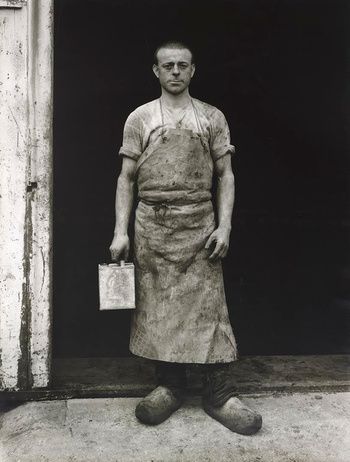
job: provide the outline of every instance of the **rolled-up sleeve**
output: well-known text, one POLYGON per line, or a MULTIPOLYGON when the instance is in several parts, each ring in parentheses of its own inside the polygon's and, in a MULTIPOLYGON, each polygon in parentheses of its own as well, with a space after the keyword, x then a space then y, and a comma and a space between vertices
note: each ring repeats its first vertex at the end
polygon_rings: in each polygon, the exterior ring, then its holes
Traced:
POLYGON ((130 114, 125 123, 123 133, 123 142, 121 147, 119 151, 119 155, 125 156, 135 160, 136 161, 138 160, 141 154, 142 150, 142 136, 143 126, 141 118, 137 115, 138 114, 134 112, 130 114))
POLYGON ((231 142, 230 132, 228 124, 224 115, 221 111, 217 110, 213 116, 212 120, 212 124, 210 145, 211 155, 213 160, 215 161, 222 157, 226 155, 231 155, 235 153, 235 146, 231 142))

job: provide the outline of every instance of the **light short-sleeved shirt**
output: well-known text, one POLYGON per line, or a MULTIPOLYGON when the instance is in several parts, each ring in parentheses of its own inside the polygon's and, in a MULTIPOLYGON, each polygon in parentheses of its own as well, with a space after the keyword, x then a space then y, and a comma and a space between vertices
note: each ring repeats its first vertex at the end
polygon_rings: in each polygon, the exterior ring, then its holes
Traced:
POLYGON ((139 107, 130 114, 125 123, 123 135, 123 144, 119 151, 120 155, 129 157, 137 161, 146 148, 160 137, 164 128, 179 128, 188 129, 205 137, 208 143, 211 155, 214 162, 223 156, 235 153, 235 147, 231 144, 229 127, 223 113, 215 107, 192 97, 192 103, 187 104, 182 110, 174 112, 164 104, 160 104, 159 98, 139 107))

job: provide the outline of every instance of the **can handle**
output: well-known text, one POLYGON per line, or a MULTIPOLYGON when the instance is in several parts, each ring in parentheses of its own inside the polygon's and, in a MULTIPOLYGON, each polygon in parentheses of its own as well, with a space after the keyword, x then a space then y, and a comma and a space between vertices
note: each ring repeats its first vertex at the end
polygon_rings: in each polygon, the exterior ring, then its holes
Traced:
POLYGON ((125 260, 121 260, 118 262, 113 262, 113 261, 110 263, 101 263, 100 265, 106 266, 110 266, 109 265, 122 267, 126 266, 125 260))

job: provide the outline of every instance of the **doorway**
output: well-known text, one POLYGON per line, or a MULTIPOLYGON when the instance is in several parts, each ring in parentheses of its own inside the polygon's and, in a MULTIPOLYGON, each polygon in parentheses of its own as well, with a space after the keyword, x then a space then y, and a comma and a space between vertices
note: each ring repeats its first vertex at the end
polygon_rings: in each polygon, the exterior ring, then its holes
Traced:
POLYGON ((189 43, 195 50, 197 71, 191 87, 191 95, 220 108, 228 119, 237 154, 233 160, 236 182, 236 196, 230 252, 224 263, 226 291, 231 320, 241 355, 283 355, 349 353, 350 274, 349 253, 349 165, 344 103, 346 52, 345 2, 318 2, 225 0, 213 1, 179 0, 176 5, 159 0, 55 0, 54 133, 54 280, 53 358, 128 358, 130 311, 99 312, 98 306, 97 264, 109 261, 109 247, 114 229, 114 199, 117 175, 122 164, 117 154, 122 141, 123 123, 132 109, 159 96, 158 84, 151 71, 153 51, 161 41, 174 37, 189 43))

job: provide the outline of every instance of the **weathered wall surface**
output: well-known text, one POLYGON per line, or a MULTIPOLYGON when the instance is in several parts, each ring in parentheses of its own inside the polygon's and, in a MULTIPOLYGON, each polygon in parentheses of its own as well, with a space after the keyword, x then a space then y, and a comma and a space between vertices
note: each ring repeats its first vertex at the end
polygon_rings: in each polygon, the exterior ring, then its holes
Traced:
POLYGON ((46 386, 49 378, 50 337, 51 217, 51 112, 52 27, 52 1, 30 0, 26 2, 0 2, 0 389, 21 389, 46 386))
POLYGON ((51 205, 52 183, 52 59, 53 53, 52 32, 53 12, 52 1, 44 1, 36 0, 28 3, 29 16, 28 21, 28 33, 30 49, 28 67, 29 123, 30 133, 30 183, 32 187, 30 194, 28 208, 28 214, 30 221, 29 277, 28 298, 31 313, 30 320, 30 387, 43 387, 47 385, 49 374, 51 315, 51 221, 52 211, 51 205))
POLYGON ((21 344, 20 340, 22 323, 24 331, 26 322, 25 305, 25 287, 26 283, 25 268, 25 232, 26 210, 27 156, 27 78, 26 13, 21 10, 5 9, 0 9, 0 217, 0 337, 1 359, 1 377, 2 387, 12 388, 17 386, 19 368, 24 372, 25 352, 21 350, 21 344))

